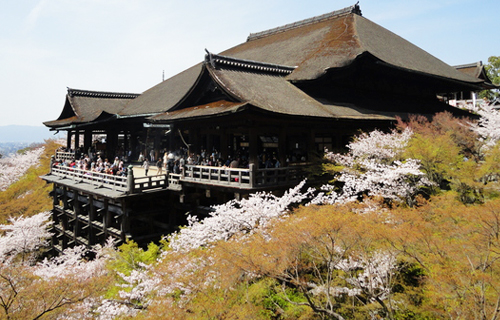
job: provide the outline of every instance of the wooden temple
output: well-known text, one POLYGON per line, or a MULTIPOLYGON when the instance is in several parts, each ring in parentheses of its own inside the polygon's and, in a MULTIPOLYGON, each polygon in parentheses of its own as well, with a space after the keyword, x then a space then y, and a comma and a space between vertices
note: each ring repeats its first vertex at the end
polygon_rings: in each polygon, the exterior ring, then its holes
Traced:
POLYGON ((131 163, 142 155, 158 158, 181 149, 185 156, 216 155, 221 161, 216 164, 184 163, 180 171, 167 170, 159 175, 140 176, 132 167, 125 176, 116 176, 56 165, 42 178, 53 185, 54 248, 58 250, 77 244, 91 245, 112 237, 119 243, 129 238, 142 242, 151 241, 171 232, 185 223, 186 213, 202 215, 207 213, 208 207, 258 191, 280 192, 298 183, 304 176, 303 169, 326 150, 341 150, 359 130, 385 129, 391 127, 398 117, 405 119, 414 114, 429 116, 445 110, 460 116, 464 112, 445 103, 438 98, 449 93, 481 90, 485 81, 459 71, 405 40, 362 16, 359 6, 355 5, 334 12, 262 32, 252 33, 245 42, 218 54, 207 51, 203 61, 140 94, 102 92, 68 89, 63 110, 58 119, 43 123, 51 129, 68 132, 67 150, 57 154, 55 161, 65 157, 74 158, 93 150, 112 160, 117 156, 131 163), (221 165, 234 159, 238 165, 221 165))

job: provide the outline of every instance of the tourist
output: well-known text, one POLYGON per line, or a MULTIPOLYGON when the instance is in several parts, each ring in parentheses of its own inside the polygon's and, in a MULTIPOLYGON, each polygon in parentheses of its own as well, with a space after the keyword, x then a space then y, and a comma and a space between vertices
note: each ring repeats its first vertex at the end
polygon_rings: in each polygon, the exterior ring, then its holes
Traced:
POLYGON ((163 162, 161 157, 160 157, 156 164, 157 168, 157 175, 159 175, 163 173, 163 162))
POLYGON ((232 168, 238 168, 239 164, 239 158, 235 158, 232 162, 231 160, 229 167, 232 168))
POLYGON ((144 168, 145 172, 145 176, 149 175, 148 174, 149 166, 149 162, 147 158, 146 157, 142 166, 144 168))

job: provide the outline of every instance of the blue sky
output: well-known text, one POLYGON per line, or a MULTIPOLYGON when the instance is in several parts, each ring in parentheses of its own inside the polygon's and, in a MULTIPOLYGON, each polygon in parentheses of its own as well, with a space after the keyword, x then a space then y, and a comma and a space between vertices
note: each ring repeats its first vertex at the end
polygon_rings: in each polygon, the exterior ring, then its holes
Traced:
MULTIPOLYGON (((57 119, 63 106, 67 87, 80 89, 140 93, 160 82, 163 71, 168 78, 202 60, 206 49, 216 53, 245 41, 249 34, 340 9, 354 4, 357 0, 254 0, 250 1, 232 0, 214 0, 210 1, 186 0, 0 0, 0 125, 22 124, 27 125, 40 125, 44 121, 57 119)), ((455 65, 481 61, 486 63, 489 56, 500 56, 500 36, 498 20, 500 0, 361 0, 360 4, 363 16, 399 35, 450 65, 455 65)))

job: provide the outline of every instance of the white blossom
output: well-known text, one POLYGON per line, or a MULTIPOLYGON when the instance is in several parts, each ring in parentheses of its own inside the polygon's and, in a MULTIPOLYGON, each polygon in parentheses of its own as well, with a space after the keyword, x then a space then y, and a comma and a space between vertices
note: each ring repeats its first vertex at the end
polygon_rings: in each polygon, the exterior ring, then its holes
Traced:
POLYGON ((56 278, 71 277, 77 280, 85 280, 104 274, 106 271, 105 265, 109 255, 105 253, 112 248, 112 241, 107 241, 106 246, 97 245, 93 246, 90 250, 83 245, 65 249, 60 255, 49 259, 45 259, 34 267, 34 274, 45 279, 56 278), (85 259, 85 256, 91 251, 96 256, 92 259, 85 259))
POLYGON ((345 280, 356 289, 358 289, 365 294, 372 300, 376 298, 383 300, 387 299, 391 292, 392 284, 392 277, 396 270, 396 256, 392 252, 382 251, 377 251, 370 255, 364 254, 354 257, 351 254, 347 259, 343 259, 336 264, 336 268, 345 272, 349 275, 345 280))
POLYGON ((494 146, 500 139, 500 112, 492 107, 484 104, 476 107, 472 110, 481 116, 477 123, 471 123, 472 130, 479 134, 481 138, 481 140, 485 145, 485 149, 488 149, 494 146))
POLYGON ((149 295, 154 291, 158 289, 158 286, 161 280, 159 277, 154 276, 149 270, 150 268, 146 265, 142 265, 142 269, 135 269, 131 271, 130 275, 119 273, 120 276, 125 283, 119 286, 130 290, 120 290, 119 293, 120 298, 132 304, 139 304, 146 307, 149 303, 149 295))
POLYGON ((195 217, 188 217, 188 226, 177 233, 167 237, 170 241, 170 247, 176 251, 187 250, 207 245, 220 240, 228 240, 235 234, 239 232, 252 232, 253 229, 259 226, 265 226, 271 219, 282 216, 287 213, 290 205, 300 202, 309 197, 309 192, 302 193, 301 190, 305 183, 305 180, 295 187, 287 191, 282 197, 278 197, 269 193, 262 192, 250 195, 248 199, 243 199, 239 201, 233 200, 221 205, 214 206, 215 211, 210 213, 210 217, 200 221, 195 217))
POLYGON ((398 201, 410 201, 421 187, 432 185, 420 168, 420 162, 415 159, 407 159, 403 161, 399 159, 413 133, 410 129, 407 128, 401 132, 394 131, 386 133, 376 130, 368 134, 363 133, 347 146, 350 151, 346 154, 327 153, 325 157, 329 160, 344 167, 335 179, 343 184, 340 188, 332 185, 325 185, 321 188, 321 192, 310 202, 314 204, 324 204, 345 203, 359 200, 361 195, 374 196, 380 196, 386 199, 398 201))
POLYGON ((2 236, 0 236, 0 262, 6 262, 10 261, 21 254, 24 262, 32 262, 30 261, 39 249, 48 245, 48 239, 53 235, 48 231, 48 227, 53 223, 50 220, 51 212, 42 212, 30 217, 22 217, 24 216, 10 218, 9 220, 12 224, 0 225, 0 229, 6 233, 2 236))
POLYGON ((334 297, 338 297, 342 295, 346 295, 351 297, 356 296, 362 293, 363 292, 359 289, 355 288, 332 286, 329 287, 325 285, 319 285, 319 286, 313 283, 309 285, 313 288, 309 291, 312 295, 316 296, 325 295, 330 295, 334 297))
POLYGON ((413 134, 413 131, 409 128, 405 128, 401 133, 394 130, 390 133, 385 133, 378 130, 374 130, 368 133, 362 133, 352 142, 347 146, 349 150, 350 155, 355 158, 382 159, 388 159, 393 158, 404 150, 413 134))
POLYGON ((115 300, 107 299, 103 299, 98 306, 95 311, 96 315, 94 318, 100 320, 112 320, 118 317, 128 316, 131 317, 135 317, 139 311, 139 309, 135 309, 124 303, 115 300))
POLYGON ((38 166, 40 157, 44 151, 44 147, 40 147, 32 150, 27 151, 23 153, 12 154, 6 157, 0 158, 0 191, 6 190, 11 184, 15 182, 26 173, 27 170, 32 166, 38 166))

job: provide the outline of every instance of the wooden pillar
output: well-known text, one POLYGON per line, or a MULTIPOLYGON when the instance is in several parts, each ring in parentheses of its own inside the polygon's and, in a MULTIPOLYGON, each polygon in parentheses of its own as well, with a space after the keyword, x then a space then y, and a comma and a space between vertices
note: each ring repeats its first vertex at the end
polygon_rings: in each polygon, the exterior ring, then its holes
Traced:
POLYGON ((137 149, 138 145, 138 134, 139 134, 136 130, 132 130, 130 134, 131 135, 130 140, 130 148, 131 154, 128 161, 130 162, 138 159, 139 154, 136 149, 137 149))
POLYGON ((282 127, 280 127, 278 146, 278 159, 281 165, 282 166, 286 166, 286 159, 287 155, 286 154, 287 136, 287 132, 286 128, 282 127))
POLYGON ((62 200, 64 210, 69 208, 68 199, 67 191, 65 186, 61 186, 62 196, 62 200))
POLYGON ((121 239, 124 243, 126 240, 126 236, 131 234, 130 233, 130 216, 129 211, 124 200, 122 200, 122 206, 121 204, 122 211, 120 228, 121 232, 121 239))
POLYGON ((92 130, 85 130, 84 135, 83 153, 88 154, 90 149, 92 145, 92 130))
POLYGON ((213 135, 211 134, 207 134, 207 138, 206 149, 208 154, 212 154, 213 144, 213 135))
POLYGON ((226 160, 227 159, 228 159, 229 154, 228 145, 229 141, 228 140, 228 135, 227 130, 221 130, 220 143, 220 149, 222 159, 226 160))
POLYGON ((315 134, 314 130, 310 129, 308 133, 307 146, 307 157, 306 161, 311 161, 312 157, 316 154, 315 141, 315 134))
POLYGON ((81 205, 78 198, 78 192, 75 190, 73 190, 73 217, 74 221, 73 230, 73 240, 76 245, 76 239, 79 235, 79 227, 78 216, 81 212, 80 211, 81 205))
MULTIPOLYGON (((63 233, 62 236, 61 241, 61 245, 62 249, 66 249, 68 240, 65 232, 68 230, 68 217, 64 213, 61 217, 61 224, 63 233)), ((62 186, 60 186, 61 194, 62 206, 64 210, 68 209, 68 199, 66 189, 66 187, 62 186)))
POLYGON ((89 230, 88 239, 89 246, 95 244, 96 242, 95 231, 92 225, 92 222, 95 218, 96 210, 93 201, 94 200, 93 195, 90 194, 88 197, 88 220, 89 224, 88 226, 89 230))
POLYGON ((66 147, 68 150, 71 149, 72 133, 72 131, 70 130, 67 131, 67 136, 66 147))
POLYGON ((117 132, 114 130, 107 130, 106 135, 107 133, 106 142, 106 156, 110 162, 113 162, 115 155, 116 157, 116 152, 118 136, 117 132))
POLYGON ((77 130, 75 132, 75 148, 73 149, 77 150, 80 146, 80 132, 81 131, 77 130))
POLYGON ((192 153, 199 154, 201 153, 201 135, 199 127, 194 129, 190 130, 190 136, 191 148, 190 152, 192 153))
POLYGON ((161 138, 161 130, 157 129, 153 129, 152 128, 151 133, 153 136, 153 146, 155 161, 156 162, 160 156, 161 138))
POLYGON ((258 135, 258 131, 254 128, 250 128, 249 131, 249 163, 251 164, 255 164, 256 168, 259 168, 258 153, 258 142, 259 138, 258 135))
POLYGON ((109 235, 108 228, 110 227, 111 221, 111 216, 109 211, 108 200, 109 199, 104 199, 104 204, 103 213, 102 218, 103 216, 103 226, 104 238, 107 239, 109 235))
POLYGON ((129 149, 130 151, 129 144, 129 137, 128 132, 125 131, 124 134, 123 146, 124 156, 127 156, 128 154, 129 149))
POLYGON ((148 156, 147 144, 148 146, 148 133, 149 129, 145 128, 144 128, 142 132, 141 142, 144 144, 140 144, 140 152, 142 152, 145 158, 146 157, 148 156))
MULTIPOLYGON (((57 192, 57 187, 55 183, 53 185, 53 208, 51 212, 52 212, 52 219, 54 226, 59 224, 60 222, 57 211, 55 207, 55 206, 60 204, 59 203, 57 192)), ((54 247, 58 242, 57 237, 58 235, 55 231, 52 235, 51 240, 51 247, 54 248, 54 247)))

